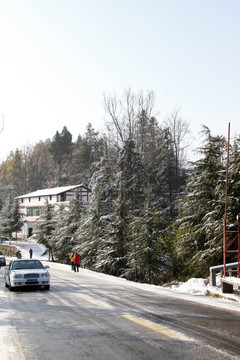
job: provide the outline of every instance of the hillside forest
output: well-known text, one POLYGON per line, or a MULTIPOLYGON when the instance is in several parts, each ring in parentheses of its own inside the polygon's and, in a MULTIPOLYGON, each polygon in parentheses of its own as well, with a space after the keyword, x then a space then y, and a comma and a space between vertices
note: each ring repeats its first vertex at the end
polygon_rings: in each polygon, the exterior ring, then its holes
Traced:
MULTIPOLYGON (((92 190, 92 200, 88 206, 83 204, 77 192, 75 200, 71 201, 68 209, 62 208, 53 213, 47 201, 37 230, 33 235, 38 242, 45 244, 57 261, 69 264, 69 254, 73 251, 79 252, 82 267, 136 281, 161 284, 177 279, 185 280, 191 277, 205 277, 209 275, 209 266, 223 264, 223 225, 226 201, 226 173, 228 165, 227 220, 229 224, 235 224, 237 216, 240 212, 240 137, 235 137, 229 147, 229 159, 227 163, 227 139, 222 136, 212 136, 210 129, 206 126, 202 126, 202 146, 196 150, 197 160, 190 162, 188 150, 190 135, 189 124, 183 120, 178 110, 174 112, 160 124, 154 112, 154 96, 153 92, 134 94, 128 89, 120 99, 116 96, 104 97, 104 107, 107 118, 104 131, 100 134, 89 123, 84 134, 78 136, 75 142, 66 125, 55 134, 52 139, 43 140, 30 146, 12 151, 0 165, 0 233, 11 235, 18 232, 21 225, 21 218, 16 197, 40 189, 69 185, 84 184, 92 190)), ((228 262, 237 261, 233 254, 229 257, 228 262)))

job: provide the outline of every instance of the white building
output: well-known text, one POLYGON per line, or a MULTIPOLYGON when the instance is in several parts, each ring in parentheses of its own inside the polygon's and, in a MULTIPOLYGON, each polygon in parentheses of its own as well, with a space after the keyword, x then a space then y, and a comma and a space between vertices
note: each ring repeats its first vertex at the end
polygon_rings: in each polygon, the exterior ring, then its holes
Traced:
POLYGON ((20 211, 23 217, 24 224, 22 230, 18 233, 19 237, 23 237, 26 238, 32 235, 34 229, 39 220, 39 218, 42 213, 47 200, 50 206, 52 206, 54 211, 58 209, 61 204, 63 204, 67 207, 70 200, 74 199, 77 190, 81 195, 82 201, 87 204, 90 202, 91 190, 87 187, 83 185, 71 185, 73 186, 68 186, 46 189, 40 190, 17 197, 19 198, 20 211))

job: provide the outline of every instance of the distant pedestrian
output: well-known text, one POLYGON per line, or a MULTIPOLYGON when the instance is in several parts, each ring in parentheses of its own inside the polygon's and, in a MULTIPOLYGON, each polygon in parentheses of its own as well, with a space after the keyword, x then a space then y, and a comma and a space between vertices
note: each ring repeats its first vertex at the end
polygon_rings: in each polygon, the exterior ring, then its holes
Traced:
POLYGON ((69 258, 71 262, 71 270, 74 270, 74 256, 75 256, 74 252, 72 252, 69 257, 69 258))
POLYGON ((30 258, 32 258, 33 252, 32 248, 30 248, 29 251, 30 258))
POLYGON ((80 262, 80 258, 78 253, 76 252, 74 256, 74 270, 75 272, 79 272, 80 262))
POLYGON ((19 249, 16 253, 16 257, 19 259, 23 258, 22 257, 21 251, 19 249))

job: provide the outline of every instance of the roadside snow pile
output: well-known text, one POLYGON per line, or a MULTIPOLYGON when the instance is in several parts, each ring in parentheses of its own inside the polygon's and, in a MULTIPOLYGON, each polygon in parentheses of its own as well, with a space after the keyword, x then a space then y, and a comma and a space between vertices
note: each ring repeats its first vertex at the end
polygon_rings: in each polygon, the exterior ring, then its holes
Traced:
POLYGON ((208 288, 207 284, 206 283, 206 279, 198 278, 192 278, 187 281, 188 282, 182 283, 181 282, 179 286, 175 285, 174 285, 170 288, 174 289, 173 288, 177 291, 185 293, 189 293, 197 295, 206 295, 208 288))
POLYGON ((216 277, 216 286, 210 286, 207 279, 199 278, 192 278, 187 281, 188 282, 183 283, 179 283, 179 285, 172 285, 170 288, 176 292, 183 294, 191 294, 199 296, 206 296, 210 297, 226 299, 238 302, 240 302, 240 296, 238 286, 234 286, 233 290, 235 291, 232 293, 227 293, 223 294, 222 291, 220 281, 220 275, 219 273, 216 277))

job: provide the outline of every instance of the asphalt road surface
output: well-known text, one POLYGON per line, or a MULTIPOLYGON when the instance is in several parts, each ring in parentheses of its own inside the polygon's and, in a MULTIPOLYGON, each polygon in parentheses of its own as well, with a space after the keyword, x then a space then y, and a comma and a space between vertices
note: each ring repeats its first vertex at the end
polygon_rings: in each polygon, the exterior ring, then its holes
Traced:
POLYGON ((72 272, 69 266, 54 263, 50 263, 51 283, 51 289, 47 291, 42 289, 22 289, 11 292, 4 286, 3 274, 4 268, 0 269, 1 330, 8 326, 8 335, 4 341, 6 346, 13 348, 15 360, 70 360, 74 359, 89 360, 170 360, 174 359, 209 360, 240 359, 240 311, 227 310, 200 303, 201 297, 195 302, 170 295, 168 290, 162 290, 158 293, 146 291, 139 286, 131 286, 127 281, 115 282, 113 278, 81 269, 79 273, 72 272))

